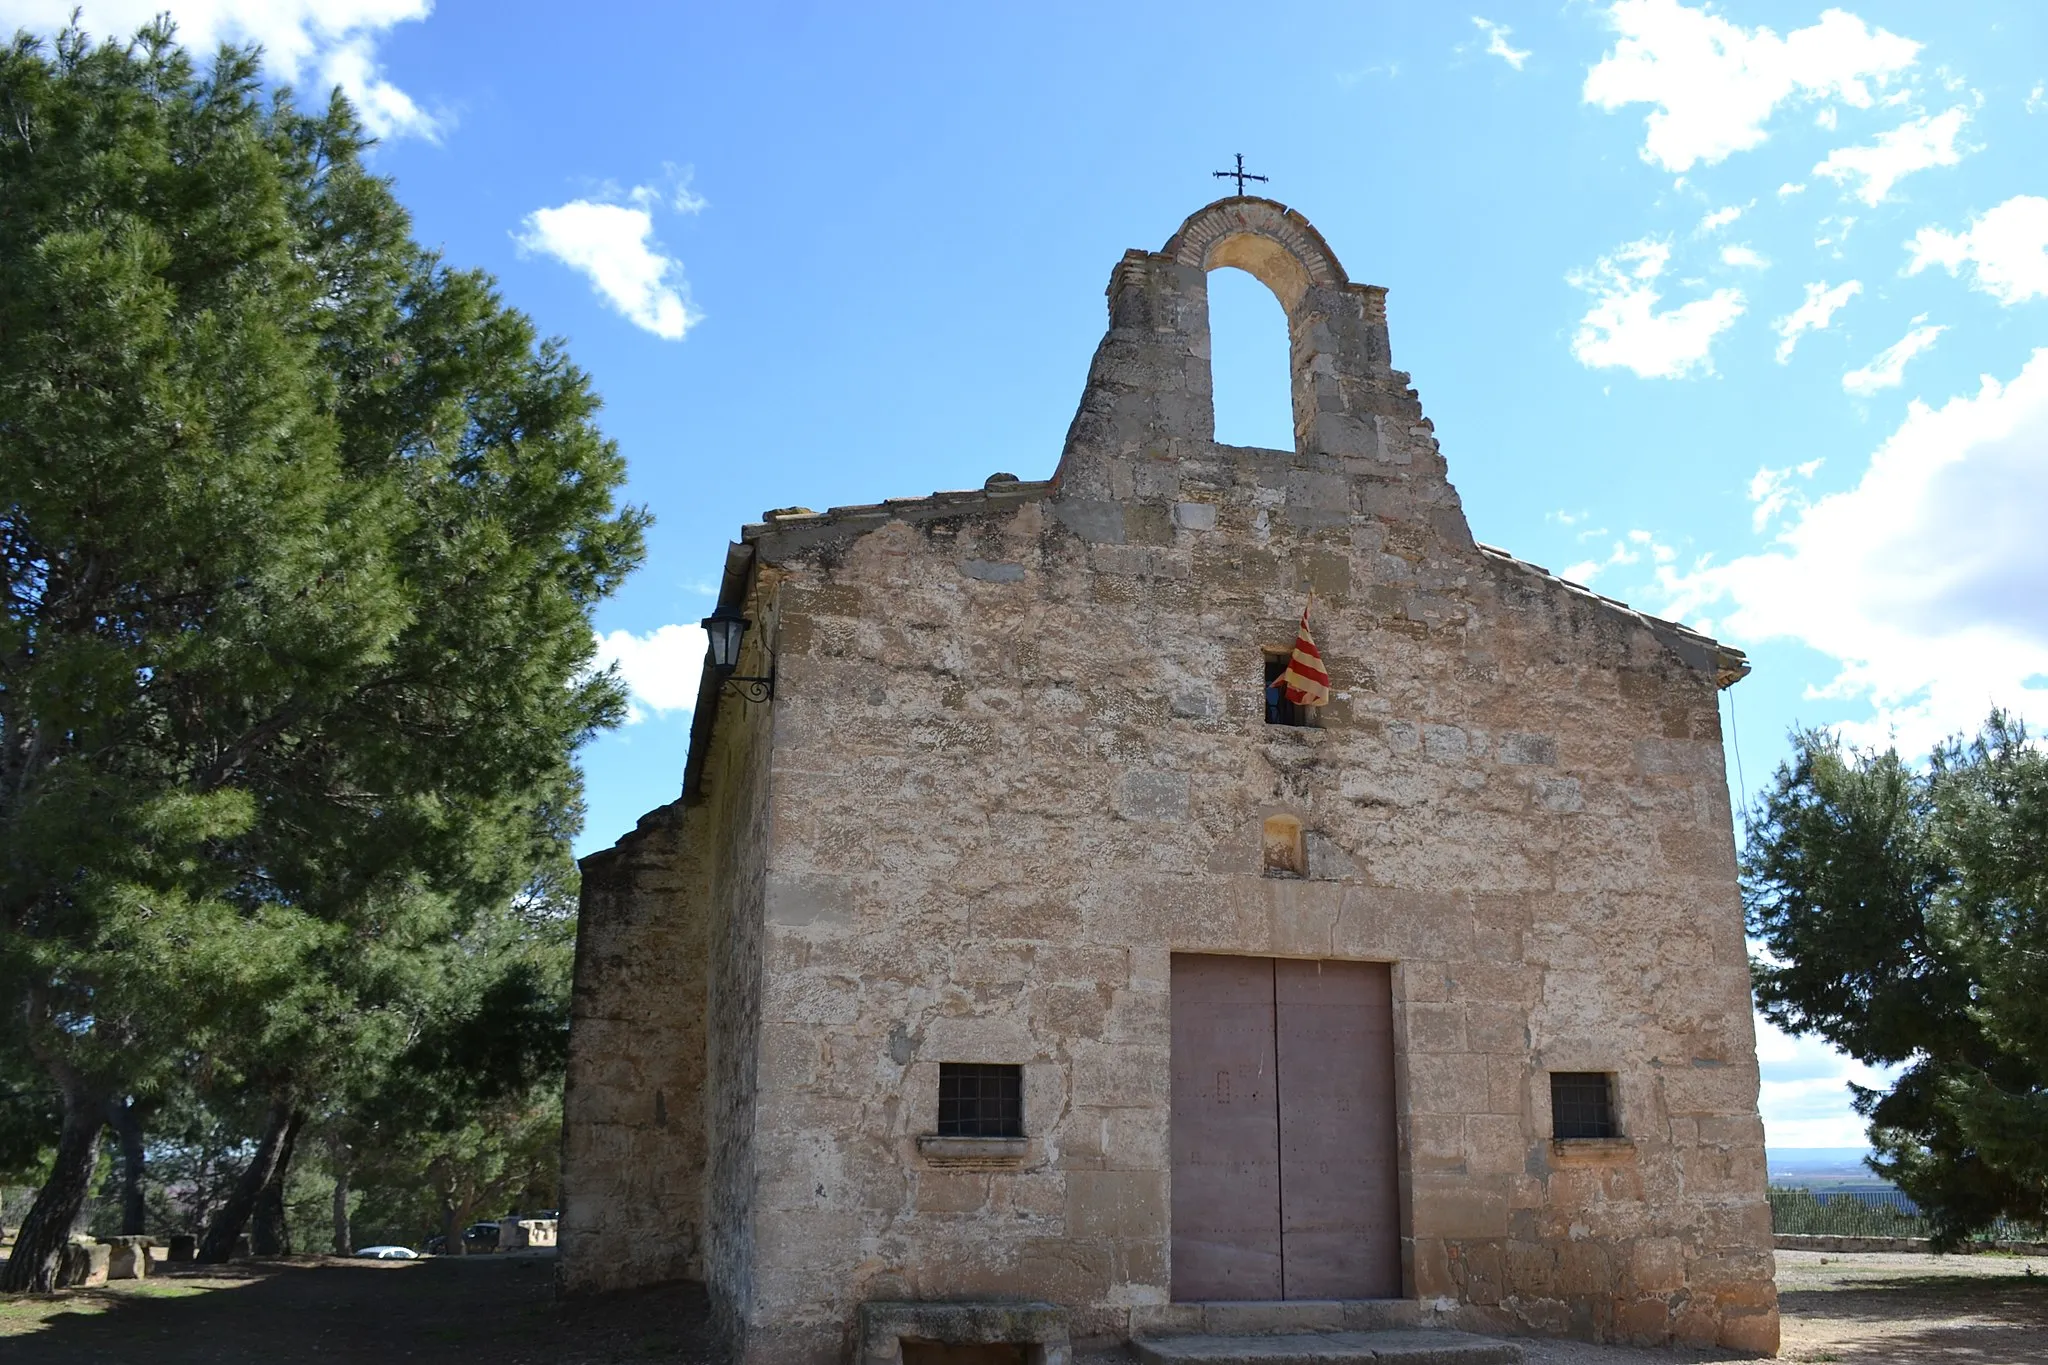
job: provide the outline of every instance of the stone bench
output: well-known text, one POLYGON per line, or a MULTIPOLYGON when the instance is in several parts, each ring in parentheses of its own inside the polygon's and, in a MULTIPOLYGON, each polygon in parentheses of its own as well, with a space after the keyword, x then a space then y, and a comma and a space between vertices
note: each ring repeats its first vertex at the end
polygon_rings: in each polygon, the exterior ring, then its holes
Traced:
POLYGON ((108 1279, 113 1280, 146 1278, 150 1268, 150 1251, 154 1244, 153 1238, 146 1236, 125 1235, 97 1239, 109 1249, 108 1279))
POLYGON ((54 1283, 59 1288, 80 1288, 101 1286, 107 1283, 110 1260, 110 1247, 75 1237, 60 1247, 54 1283))
POLYGON ((1072 1365, 1068 1310, 1049 1303, 981 1300, 944 1302, 869 1301, 859 1308, 859 1365, 902 1365, 904 1342, 952 1345, 1016 1345, 1024 1347, 1027 1365, 1072 1365))

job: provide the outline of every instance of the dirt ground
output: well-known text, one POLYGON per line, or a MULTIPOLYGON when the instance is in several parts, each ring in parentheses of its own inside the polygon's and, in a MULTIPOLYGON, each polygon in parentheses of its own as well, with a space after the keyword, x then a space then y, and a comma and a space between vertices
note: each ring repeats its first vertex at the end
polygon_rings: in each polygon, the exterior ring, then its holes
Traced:
POLYGON ((13 1365, 277 1365, 286 1362, 356 1365, 414 1360, 489 1362, 493 1365, 610 1365, 614 1362, 709 1363, 703 1294, 693 1286, 665 1287, 561 1306, 553 1299, 553 1254, 523 1252, 403 1262, 314 1257, 158 1273, 144 1281, 117 1281, 104 1288, 70 1291, 48 1298, 0 1297, 0 1361, 13 1365))
MULTIPOLYGON (((682 1286, 560 1306, 552 1299, 552 1262, 545 1252, 515 1254, 393 1263, 310 1258, 175 1273, 47 1298, 0 1298, 0 1359, 11 1365, 274 1365, 285 1360, 368 1365, 416 1359, 492 1361, 495 1365, 585 1365, 656 1361, 700 1365, 711 1362, 702 1292, 682 1286)), ((2048 1361, 2048 1259, 1780 1252, 1778 1260, 1785 1335, 1781 1360, 1849 1365, 2038 1365, 2048 1361)), ((1749 1359, 1735 1355, 1527 1341, 1529 1365, 1678 1365, 1682 1362, 1749 1359)), ((1084 1356, 1089 1365, 1108 1365, 1122 1355, 1084 1356)))

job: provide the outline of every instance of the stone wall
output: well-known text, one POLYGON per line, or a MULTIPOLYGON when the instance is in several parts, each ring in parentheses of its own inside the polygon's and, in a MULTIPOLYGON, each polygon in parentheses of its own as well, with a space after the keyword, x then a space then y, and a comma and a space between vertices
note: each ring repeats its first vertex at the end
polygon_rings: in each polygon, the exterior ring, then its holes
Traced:
POLYGON ((703 855, 710 811, 676 803, 653 811, 615 847, 584 859, 564 1125, 562 1249, 557 1271, 567 1292, 599 1291, 703 1274, 705 1016, 709 880, 703 855))
MULTIPOLYGON (((759 985, 760 894, 768 841, 763 784, 772 712, 711 691, 712 705, 722 706, 695 790, 647 815, 617 846, 581 860, 582 890, 565 1107, 560 1282, 567 1293, 598 1292, 682 1278, 706 1278, 728 1331, 739 1334, 751 1260, 751 1144, 759 985)), ((749 654, 766 671, 766 646, 757 636, 749 654)))
MULTIPOLYGON (((714 691, 712 704, 718 708, 714 743, 703 771, 701 800, 717 814, 707 838, 716 859, 709 940, 708 1075, 703 1108, 710 1133, 710 1169, 705 1213, 708 1232, 706 1275, 714 1321, 738 1353, 744 1349, 752 1321, 758 1234, 754 1215, 758 1160, 755 1145, 762 989, 763 893, 770 840, 768 794, 770 735, 777 711, 714 691)), ((748 642, 742 674, 767 674, 775 624, 772 602, 762 602, 749 613, 760 625, 748 642)))
MULTIPOLYGON (((1748 987, 1715 688, 1743 671, 1739 656, 1473 543, 1420 403, 1389 359, 1382 291, 1350 284, 1311 227, 1264 200, 1228 200, 1196 217, 1159 253, 1128 253, 1111 279, 1110 318, 1056 480, 818 514, 783 512, 744 533, 758 564, 746 604, 775 644, 774 742, 730 778, 724 846, 771 847, 764 877, 726 876, 711 937, 711 1283, 748 1361, 839 1361, 862 1301, 1024 1295, 1068 1306, 1079 1338, 1189 1325, 1172 1301, 1168 1218, 1169 963, 1177 950, 1393 962, 1405 1292, 1427 1317, 1471 1327, 1769 1348, 1777 1331, 1748 987), (1205 269, 1251 268, 1289 308, 1299 453, 1213 445, 1205 269), (1029 1152, 1013 1166, 962 1167, 925 1160, 942 1061, 1023 1064, 1029 1152), (1287 647, 1309 586, 1337 697, 1311 729, 1263 724, 1263 651, 1287 647), (1547 1072, 1614 1072, 1625 1142, 1553 1144, 1547 1072), (1262 826, 1273 815, 1301 822, 1305 875, 1265 875, 1262 826)), ((761 719, 726 702, 718 742, 761 719)))

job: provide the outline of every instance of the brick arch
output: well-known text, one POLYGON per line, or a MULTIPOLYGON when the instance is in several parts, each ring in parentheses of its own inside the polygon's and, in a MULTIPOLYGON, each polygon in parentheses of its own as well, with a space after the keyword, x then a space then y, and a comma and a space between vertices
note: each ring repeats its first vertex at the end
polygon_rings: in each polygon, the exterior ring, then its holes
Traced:
POLYGON ((1177 263, 1209 270, 1231 265, 1246 270, 1271 288, 1291 317, 1310 287, 1340 288, 1349 282, 1346 273, 1318 231, 1302 215, 1274 201, 1250 196, 1225 198, 1210 204, 1189 217, 1162 250, 1177 263))

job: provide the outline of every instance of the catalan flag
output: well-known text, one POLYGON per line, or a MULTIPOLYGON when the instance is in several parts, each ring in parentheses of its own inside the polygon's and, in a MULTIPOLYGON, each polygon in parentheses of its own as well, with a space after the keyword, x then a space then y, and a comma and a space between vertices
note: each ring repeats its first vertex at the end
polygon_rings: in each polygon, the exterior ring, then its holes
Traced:
POLYGON ((1326 705, 1330 699, 1330 680, 1309 629, 1309 613, 1314 601, 1312 595, 1302 614, 1295 644, 1288 666, 1275 680, 1273 686, 1282 689, 1288 701, 1300 706, 1319 707, 1326 705))

